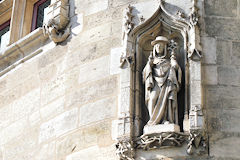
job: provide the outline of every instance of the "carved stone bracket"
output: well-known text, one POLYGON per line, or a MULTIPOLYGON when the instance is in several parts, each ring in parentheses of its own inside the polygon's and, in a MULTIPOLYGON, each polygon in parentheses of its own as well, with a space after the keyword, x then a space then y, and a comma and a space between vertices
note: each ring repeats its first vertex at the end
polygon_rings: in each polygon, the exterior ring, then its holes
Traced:
POLYGON ((43 26, 45 34, 49 35, 50 38, 53 42, 58 43, 63 41, 67 39, 67 38, 70 34, 69 17, 69 4, 68 0, 54 0, 48 8, 46 8, 46 16, 44 16, 44 24, 43 26))
POLYGON ((133 142, 128 139, 124 138, 119 140, 118 141, 115 145, 116 149, 116 153, 120 160, 134 160, 134 155, 133 142))
POLYGON ((160 133, 151 135, 144 135, 137 139, 136 142, 136 148, 140 149, 149 150, 166 147, 175 146, 181 146, 187 139, 188 135, 182 133, 172 132, 164 132, 160 133))
POLYGON ((207 153, 207 143, 206 136, 202 130, 191 130, 190 133, 189 140, 188 138, 187 152, 189 155, 193 155, 194 154, 198 155, 202 155, 207 153))

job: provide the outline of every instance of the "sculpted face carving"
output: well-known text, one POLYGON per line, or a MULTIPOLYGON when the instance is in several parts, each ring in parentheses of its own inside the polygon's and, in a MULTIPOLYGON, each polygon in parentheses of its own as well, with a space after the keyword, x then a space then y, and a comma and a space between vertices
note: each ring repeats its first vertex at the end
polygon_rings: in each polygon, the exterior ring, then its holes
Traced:
POLYGON ((165 49, 165 44, 163 43, 158 43, 154 45, 154 46, 156 50, 156 52, 158 56, 162 56, 163 55, 164 47, 165 49))
POLYGON ((150 55, 147 63, 143 71, 143 81, 145 84, 145 102, 148 109, 149 114, 150 118, 147 125, 168 124, 174 124, 178 125, 178 114, 177 93, 180 88, 182 72, 176 60, 176 57, 172 51, 171 56, 167 51, 167 47, 168 39, 162 36, 158 36, 151 44, 153 45, 153 51, 150 55))

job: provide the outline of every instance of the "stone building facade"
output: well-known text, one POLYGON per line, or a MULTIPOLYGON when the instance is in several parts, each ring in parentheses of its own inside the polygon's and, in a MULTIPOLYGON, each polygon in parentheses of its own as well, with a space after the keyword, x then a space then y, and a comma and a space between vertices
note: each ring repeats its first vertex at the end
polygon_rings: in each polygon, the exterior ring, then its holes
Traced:
POLYGON ((239 147, 240 143, 240 107, 240 65, 240 0, 108 0, 51 0, 44 10, 42 27, 33 28, 35 9, 47 1, 41 0, 0 0, 0 34, 1 38, 0 59, 0 160, 114 160, 118 159, 127 160, 136 159, 140 160, 171 159, 180 160, 184 159, 235 160, 240 159, 239 147), (142 71, 153 48, 150 43, 160 36, 166 36, 171 44, 176 44, 176 59, 183 73, 181 90, 178 95, 179 117, 179 131, 172 130, 165 135, 169 129, 166 125, 160 127, 161 132, 155 131, 156 135, 146 135, 144 129, 149 118, 147 107, 144 102, 146 93, 142 79, 142 71), (9 31, 2 33, 5 26, 9 26, 9 31))

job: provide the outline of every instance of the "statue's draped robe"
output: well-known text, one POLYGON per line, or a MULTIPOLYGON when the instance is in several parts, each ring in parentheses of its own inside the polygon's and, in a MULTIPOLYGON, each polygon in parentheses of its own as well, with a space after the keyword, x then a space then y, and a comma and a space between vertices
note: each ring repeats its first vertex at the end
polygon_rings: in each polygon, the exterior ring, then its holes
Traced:
MULTIPOLYGON (((177 105, 177 92, 179 89, 179 84, 177 78, 176 71, 172 65, 171 67, 170 61, 169 59, 158 57, 154 57, 153 63, 152 67, 148 61, 143 71, 143 80, 145 84, 145 101, 146 105, 148 105, 152 88, 157 84, 160 90, 160 91, 152 112, 150 119, 148 123, 150 125, 154 125, 162 123, 164 121, 168 121, 169 117, 168 118, 167 113, 169 108, 173 109, 174 114, 177 115, 178 110, 177 105)), ((175 117, 174 122, 176 125, 178 122, 177 117, 175 117)))

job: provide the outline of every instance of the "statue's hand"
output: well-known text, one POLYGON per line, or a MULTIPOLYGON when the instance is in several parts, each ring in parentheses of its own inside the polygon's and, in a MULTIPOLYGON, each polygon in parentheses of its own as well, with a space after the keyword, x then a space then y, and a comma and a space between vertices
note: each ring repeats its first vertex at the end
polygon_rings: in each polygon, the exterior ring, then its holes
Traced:
POLYGON ((170 62, 172 67, 177 70, 178 68, 178 64, 176 60, 175 59, 171 59, 170 62))
POLYGON ((153 66, 153 63, 154 59, 152 54, 151 52, 148 58, 148 59, 150 66, 153 66))

